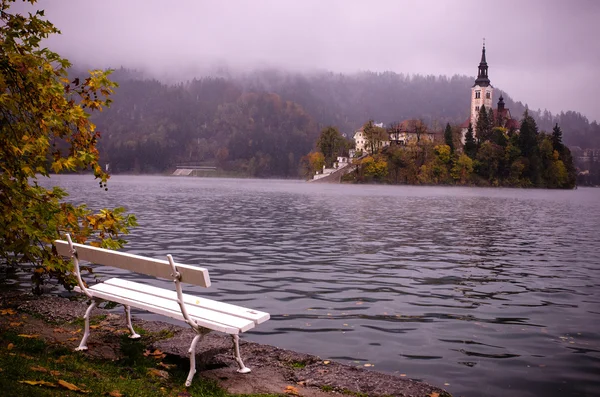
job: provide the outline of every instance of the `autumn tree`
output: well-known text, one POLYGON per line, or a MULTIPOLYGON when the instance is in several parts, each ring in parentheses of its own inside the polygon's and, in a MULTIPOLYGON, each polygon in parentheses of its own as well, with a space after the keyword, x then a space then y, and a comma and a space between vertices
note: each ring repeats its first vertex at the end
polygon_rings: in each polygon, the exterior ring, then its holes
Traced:
POLYGON ((116 85, 108 79, 109 71, 92 71, 88 77, 71 81, 67 77, 68 61, 46 48, 41 48, 40 43, 50 35, 60 32, 44 18, 44 12, 40 11, 24 16, 9 11, 12 0, 2 0, 0 11, 0 130, 0 248, 0 266, 33 270, 32 280, 35 292, 41 292, 41 286, 52 277, 67 287, 74 284, 71 263, 58 256, 52 245, 53 241, 69 232, 77 243, 86 242, 107 248, 120 248, 125 242, 121 236, 128 232, 128 228, 135 225, 135 217, 125 214, 122 208, 94 213, 82 205, 75 205, 66 201, 67 193, 59 187, 47 188, 41 186, 37 181, 53 172, 90 170, 98 180, 100 187, 105 189, 109 175, 100 167, 97 145, 100 135, 89 119, 88 111, 100 111, 111 103, 109 97, 116 85))
POLYGON ((364 124, 363 129, 366 139, 366 145, 370 153, 373 154, 375 153, 384 146, 385 142, 389 140, 389 136, 386 129, 382 127, 379 127, 374 124, 373 120, 369 120, 368 122, 364 124))

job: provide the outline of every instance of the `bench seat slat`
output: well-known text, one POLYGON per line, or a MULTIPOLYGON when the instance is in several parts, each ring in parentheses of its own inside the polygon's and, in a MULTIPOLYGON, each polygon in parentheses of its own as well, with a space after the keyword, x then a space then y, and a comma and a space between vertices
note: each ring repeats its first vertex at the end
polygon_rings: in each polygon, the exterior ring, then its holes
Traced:
MULTIPOLYGON (((96 290, 87 289, 91 293, 93 297, 122 304, 127 305, 148 311, 154 313, 160 314, 175 319, 185 321, 181 312, 182 311, 175 311, 162 307, 153 305, 149 303, 136 301, 122 297, 96 290)), ((216 323, 194 318, 198 325, 210 329, 230 334, 235 334, 240 333, 238 329, 231 327, 224 326, 223 324, 216 323)), ((82 292, 78 286, 73 289, 78 292, 82 292)))
MULTIPOLYGON (((109 300, 154 312, 159 308, 168 312, 167 316, 178 319, 183 320, 183 316, 179 306, 175 299, 162 298, 157 296, 140 291, 135 291, 121 287, 104 283, 100 283, 88 289, 94 296, 102 299, 109 300)), ((187 313, 201 326, 230 334, 235 333, 244 332, 254 327, 253 321, 197 307, 186 305, 187 313)))
MULTIPOLYGON (((187 307, 194 306, 209 310, 234 316, 253 321, 257 325, 269 320, 270 316, 268 313, 250 309, 232 304, 224 303, 205 298, 187 294, 183 294, 183 300, 187 307)), ((169 290, 149 285, 126 280, 119 278, 112 278, 104 281, 104 284, 113 285, 156 296, 173 300, 177 299, 176 292, 169 290)))
MULTIPOLYGON (((143 303, 147 302, 154 306, 161 307, 174 311, 180 312, 180 307, 176 300, 176 294, 171 298, 159 297, 151 294, 147 294, 145 291, 133 290, 119 286, 103 283, 99 283, 88 289, 104 292, 143 303)), ((186 305, 187 313, 195 319, 200 319, 234 328, 240 332, 244 332, 254 327, 253 321, 197 307, 190 305, 186 305)))

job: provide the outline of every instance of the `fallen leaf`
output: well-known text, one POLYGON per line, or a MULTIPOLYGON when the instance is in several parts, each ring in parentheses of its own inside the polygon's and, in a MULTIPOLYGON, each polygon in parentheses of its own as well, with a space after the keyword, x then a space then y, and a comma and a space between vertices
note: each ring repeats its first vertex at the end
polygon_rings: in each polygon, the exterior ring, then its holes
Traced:
POLYGON ((109 391, 108 396, 115 397, 121 397, 124 395, 122 394, 117 390, 114 390, 110 392, 109 391))
POLYGON ((69 331, 66 330, 61 328, 57 328, 52 331, 55 333, 65 333, 69 331))
POLYGON ((19 334, 18 336, 20 337, 27 338, 31 339, 36 338, 40 335, 36 334, 19 334))
POLYGON ((34 359, 34 357, 23 354, 19 354, 19 356, 24 358, 26 359, 30 359, 30 360, 34 359))
POLYGON ((14 348, 14 344, 13 343, 9 343, 7 347, 7 350, 12 350, 14 348))
POLYGON ((24 324, 21 322, 10 322, 10 326, 13 327, 19 327, 24 324))
POLYGON ((435 392, 431 392, 433 393, 429 394, 429 397, 439 397, 439 393, 435 392))
POLYGON ((371 367, 375 365, 368 363, 367 363, 363 365, 366 367, 371 367))
POLYGON ((176 365, 174 364, 166 364, 162 362, 159 362, 157 365, 164 368, 168 370, 176 367, 176 365))
POLYGON ((58 371, 53 371, 55 370, 51 371, 50 370, 50 374, 53 376, 58 376, 62 374, 58 371))
POLYGON ((98 329, 100 326, 101 325, 90 325, 90 329, 98 329))
POLYGON ((329 360, 325 360, 324 362, 323 360, 323 364, 328 365, 326 364, 330 364, 330 361, 329 360))
POLYGON ((40 366, 33 366, 29 368, 32 369, 30 370, 37 372, 41 372, 46 373, 49 371, 45 368, 40 366))
POLYGON ((154 368, 149 368, 148 371, 150 374, 164 379, 168 379, 169 377, 169 373, 163 370, 159 370, 154 368))
POLYGON ((91 391, 84 390, 73 384, 63 380, 58 380, 58 385, 66 389, 83 393, 88 393, 91 391))
POLYGON ((73 338, 68 338, 67 341, 75 341, 79 339, 80 338, 75 337, 71 337, 73 338))
POLYGON ((151 352, 148 350, 147 350, 143 353, 147 358, 148 356, 153 357, 157 359, 161 359, 167 356, 165 354, 156 348, 153 352, 151 352))
POLYGON ((1 309, 0 311, 0 315, 14 315, 17 313, 12 309, 1 309))
POLYGON ((76 334, 81 332, 82 330, 81 328, 74 331, 69 332, 72 334, 76 334))
POLYGON ((298 389, 292 386, 286 386, 286 387, 284 390, 285 393, 288 394, 292 395, 299 396, 299 394, 298 389))
POLYGON ((28 380, 24 381, 19 381, 19 383, 27 384, 35 386, 40 386, 51 387, 55 388, 58 386, 53 383, 44 381, 43 380, 39 381, 33 381, 28 380))

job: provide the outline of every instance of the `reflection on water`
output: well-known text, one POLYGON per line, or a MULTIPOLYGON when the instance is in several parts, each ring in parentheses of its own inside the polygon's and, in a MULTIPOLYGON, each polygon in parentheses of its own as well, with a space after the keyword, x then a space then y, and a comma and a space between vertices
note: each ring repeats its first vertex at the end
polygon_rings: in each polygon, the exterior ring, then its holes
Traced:
POLYGON ((273 319, 244 336, 249 339, 309 353, 355 365, 373 364, 376 370, 406 374, 444 387, 458 396, 600 396, 600 240, 600 190, 582 189, 571 191, 331 185, 299 182, 158 177, 112 177, 108 192, 101 191, 91 177, 65 176, 52 179, 70 191, 73 200, 87 202, 92 208, 122 206, 137 215, 140 226, 130 235, 127 251, 159 258, 170 253, 180 262, 207 266, 214 284, 210 289, 190 288, 192 292, 270 312, 273 319))

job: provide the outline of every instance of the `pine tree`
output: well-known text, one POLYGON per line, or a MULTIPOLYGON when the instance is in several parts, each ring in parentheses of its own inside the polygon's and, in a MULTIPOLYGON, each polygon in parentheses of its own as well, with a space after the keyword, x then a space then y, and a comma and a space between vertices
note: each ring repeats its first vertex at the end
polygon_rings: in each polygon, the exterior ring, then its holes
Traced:
POLYGON ((537 146, 537 140, 538 130, 537 125, 533 117, 529 115, 528 110, 526 110, 522 119, 521 124, 519 136, 519 147, 523 156, 529 158, 532 154, 536 152, 537 146))
POLYGON ((557 122, 554 128, 553 127, 552 137, 553 149, 559 152, 560 153, 562 153, 563 149, 562 137, 562 133, 561 129, 558 125, 558 123, 557 122))
POLYGON ((464 150, 465 154, 471 158, 475 158, 477 150, 477 145, 474 137, 472 123, 469 123, 468 129, 465 138, 464 150))
POLYGON ((448 145, 450 147, 452 154, 454 151, 454 146, 452 133, 452 129, 449 123, 447 123, 444 134, 444 138, 446 145, 448 145))
POLYGON ((481 109, 480 107, 478 118, 476 124, 476 135, 478 143, 480 144, 490 139, 491 132, 492 126, 489 119, 489 115, 485 105, 482 105, 481 109))

